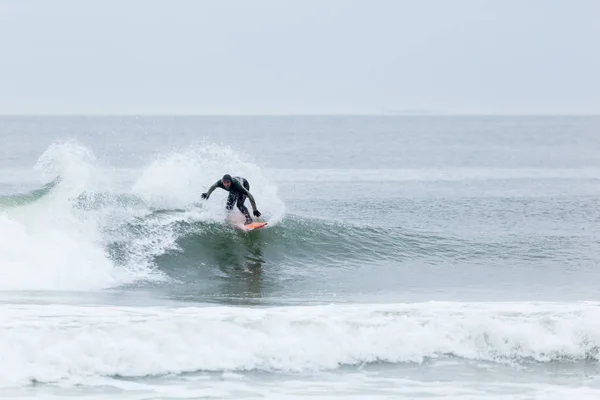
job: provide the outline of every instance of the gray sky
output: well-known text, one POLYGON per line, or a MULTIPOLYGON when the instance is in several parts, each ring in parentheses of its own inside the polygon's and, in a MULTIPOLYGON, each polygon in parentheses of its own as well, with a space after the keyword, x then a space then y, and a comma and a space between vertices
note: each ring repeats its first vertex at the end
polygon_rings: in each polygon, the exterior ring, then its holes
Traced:
POLYGON ((600 114, 600 0, 472 0, 388 0, 326 0, 162 1, 106 0, 0 1, 0 114, 338 114, 424 111, 451 114, 600 114))

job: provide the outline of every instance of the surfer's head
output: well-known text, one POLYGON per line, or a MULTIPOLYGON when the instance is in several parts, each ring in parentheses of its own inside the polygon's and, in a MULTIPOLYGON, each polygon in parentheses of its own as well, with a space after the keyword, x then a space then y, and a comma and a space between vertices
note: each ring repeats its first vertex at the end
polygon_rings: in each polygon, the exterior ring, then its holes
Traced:
POLYGON ((221 180, 224 187, 228 189, 231 184, 232 180, 231 176, 229 174, 225 174, 222 178, 222 180, 221 180))

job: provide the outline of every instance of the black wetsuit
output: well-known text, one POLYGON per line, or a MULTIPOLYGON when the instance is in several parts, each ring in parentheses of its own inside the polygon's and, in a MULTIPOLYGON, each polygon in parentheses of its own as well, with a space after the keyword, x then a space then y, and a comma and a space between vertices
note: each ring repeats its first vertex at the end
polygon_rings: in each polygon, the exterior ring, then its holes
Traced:
POLYGON ((226 204, 226 210, 232 210, 234 203, 246 218, 246 224, 252 222, 252 219, 248 210, 244 203, 247 197, 249 198, 253 208, 253 210, 256 210, 256 206, 254 198, 250 193, 250 186, 248 181, 242 177, 232 177, 231 184, 229 189, 225 188, 221 180, 214 183, 208 191, 208 195, 209 197, 212 191, 218 187, 229 192, 226 204))

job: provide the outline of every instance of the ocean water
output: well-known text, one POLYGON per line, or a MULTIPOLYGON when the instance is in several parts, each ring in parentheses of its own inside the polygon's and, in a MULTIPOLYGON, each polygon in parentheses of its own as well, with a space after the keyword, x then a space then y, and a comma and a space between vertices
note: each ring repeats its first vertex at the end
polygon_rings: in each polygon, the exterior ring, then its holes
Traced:
POLYGON ((301 117, 0 117, 0 397, 12 398, 157 399, 600 399, 600 117, 301 117), (224 206, 226 192, 217 190, 206 202, 199 195, 225 173, 246 176, 268 228, 246 234, 232 228, 224 206))

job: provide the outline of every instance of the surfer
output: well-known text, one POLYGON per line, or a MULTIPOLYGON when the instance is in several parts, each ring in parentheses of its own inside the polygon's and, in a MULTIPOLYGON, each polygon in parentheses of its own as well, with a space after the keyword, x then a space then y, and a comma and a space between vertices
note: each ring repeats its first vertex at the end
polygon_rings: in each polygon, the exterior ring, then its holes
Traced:
POLYGON ((226 204, 226 209, 230 211, 235 203, 246 219, 245 223, 246 225, 251 223, 252 219, 247 208, 244 204, 246 197, 250 200, 253 210, 253 216, 260 217, 261 213, 257 210, 255 200, 250 191, 249 183, 244 177, 236 177, 232 178, 229 174, 225 174, 221 179, 213 184, 209 189, 209 190, 201 195, 201 199, 208 199, 212 192, 218 187, 229 192, 226 204))

